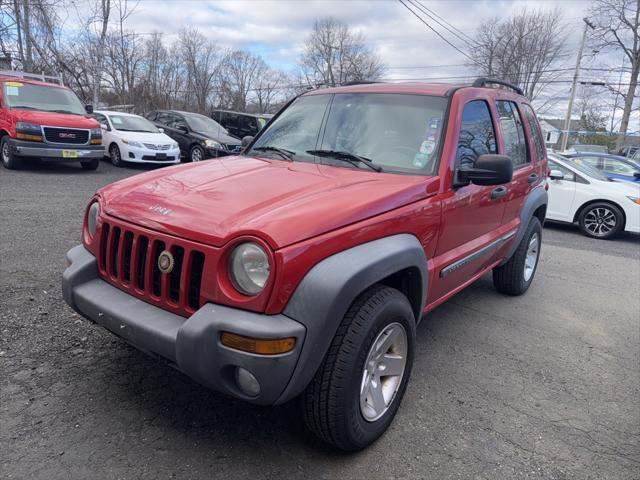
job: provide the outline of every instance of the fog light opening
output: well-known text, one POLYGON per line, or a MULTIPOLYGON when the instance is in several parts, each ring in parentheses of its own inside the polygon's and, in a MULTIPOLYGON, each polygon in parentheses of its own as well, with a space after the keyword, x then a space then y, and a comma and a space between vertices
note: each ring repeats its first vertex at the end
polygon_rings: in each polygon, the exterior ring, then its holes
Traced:
POLYGON ((251 397, 257 397, 260 393, 260 385, 257 379, 252 373, 245 369, 241 367, 237 367, 235 373, 235 377, 236 383, 241 391, 245 394, 251 397))

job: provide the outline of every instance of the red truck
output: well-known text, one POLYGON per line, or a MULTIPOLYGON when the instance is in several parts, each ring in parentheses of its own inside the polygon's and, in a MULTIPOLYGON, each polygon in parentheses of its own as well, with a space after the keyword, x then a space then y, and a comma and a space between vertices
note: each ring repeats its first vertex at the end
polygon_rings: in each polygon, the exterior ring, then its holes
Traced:
POLYGON ((87 115, 92 112, 92 105, 84 106, 73 92, 65 86, 44 81, 52 77, 14 72, 0 72, 0 156, 3 166, 8 169, 17 169, 23 166, 23 159, 30 157, 39 158, 44 161, 67 162, 80 162, 84 169, 95 170, 104 154, 102 143, 102 133, 99 123, 87 115))
POLYGON ((533 109, 517 88, 495 80, 479 79, 471 86, 412 84, 365 84, 315 90, 295 98, 254 138, 247 138, 244 154, 144 173, 100 189, 90 201, 84 217, 83 243, 69 251, 63 279, 64 299, 73 309, 146 352, 163 359, 192 378, 213 389, 256 404, 280 404, 299 396, 307 426, 323 440, 343 450, 360 450, 377 439, 390 424, 404 395, 414 359, 416 327, 424 315, 490 271, 497 291, 510 295, 524 294, 533 280, 541 248, 541 229, 547 206, 547 163, 544 142, 533 109))

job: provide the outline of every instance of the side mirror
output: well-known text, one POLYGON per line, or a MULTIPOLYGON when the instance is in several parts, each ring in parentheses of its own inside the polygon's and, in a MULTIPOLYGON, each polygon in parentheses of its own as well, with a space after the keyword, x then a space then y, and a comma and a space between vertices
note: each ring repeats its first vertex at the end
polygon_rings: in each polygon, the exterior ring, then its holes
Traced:
POLYGON ((246 136, 242 138, 241 143, 243 147, 245 147, 247 146, 253 141, 254 137, 252 136, 246 136))
POLYGON ((94 110, 93 105, 89 104, 87 104, 86 106, 85 104, 85 109, 86 113, 90 115, 93 114, 94 110))
POLYGON ((164 133, 164 128, 160 127, 158 127, 158 131, 161 133, 164 133))
POLYGON ((177 127, 177 130, 182 133, 185 134, 189 133, 189 131, 187 127, 183 125, 181 125, 177 127))
POLYGON ((564 179, 564 175, 563 172, 557 169, 552 169, 549 174, 549 178, 553 180, 562 180, 564 179))
POLYGON ((106 124, 102 123, 100 125, 101 129, 106 130, 108 130, 108 126, 106 124))
POLYGON ((502 184, 510 182, 513 176, 513 165, 509 157, 505 155, 487 154, 480 156, 475 162, 473 168, 458 169, 457 173, 458 181, 466 183, 470 182, 477 185, 481 185, 485 186, 502 184))
POLYGON ((633 175, 636 179, 640 179, 640 172, 634 172, 634 175, 633 175))

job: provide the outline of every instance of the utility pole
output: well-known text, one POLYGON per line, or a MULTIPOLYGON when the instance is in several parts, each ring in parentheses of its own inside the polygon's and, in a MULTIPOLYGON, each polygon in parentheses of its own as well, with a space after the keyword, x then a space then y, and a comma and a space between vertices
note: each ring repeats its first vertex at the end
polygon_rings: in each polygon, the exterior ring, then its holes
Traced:
POLYGON ((588 28, 595 29, 595 25, 591 23, 586 17, 582 19, 585 22, 585 26, 577 58, 575 70, 573 79, 572 88, 563 130, 563 135, 561 145, 561 151, 566 151, 571 121, 571 116, 580 69, 581 60, 586 39, 588 28))

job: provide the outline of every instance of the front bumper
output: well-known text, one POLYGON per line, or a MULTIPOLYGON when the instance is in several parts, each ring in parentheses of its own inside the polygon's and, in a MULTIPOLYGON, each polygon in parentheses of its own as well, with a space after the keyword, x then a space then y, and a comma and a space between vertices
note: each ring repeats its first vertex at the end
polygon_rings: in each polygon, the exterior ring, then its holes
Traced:
POLYGON ((45 160, 56 161, 79 161, 88 160, 96 158, 101 159, 104 155, 104 147, 101 145, 53 145, 41 142, 34 142, 11 139, 10 144, 13 151, 14 155, 28 157, 39 157, 45 160))
POLYGON ((125 146, 121 154, 124 161, 134 163, 174 164, 180 163, 181 159, 179 148, 161 151, 144 148, 129 146, 125 146))
POLYGON ((146 353, 161 357, 195 380, 212 389, 258 404, 273 404, 279 401, 293 374, 305 338, 305 326, 284 315, 267 315, 250 312, 210 303, 205 304, 189 318, 179 316, 142 301, 114 287, 98 277, 96 258, 80 244, 67 253, 68 268, 64 271, 62 284, 65 301, 78 313, 104 327, 146 353), (251 337, 266 338, 296 337, 296 345, 292 351, 278 355, 257 355, 229 348, 221 344, 220 336, 223 331, 251 337), (255 397, 246 396, 236 384, 235 373, 237 367, 245 368, 253 374, 260 384, 260 394, 255 397))

